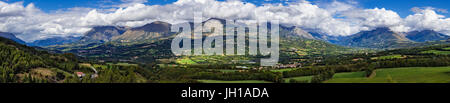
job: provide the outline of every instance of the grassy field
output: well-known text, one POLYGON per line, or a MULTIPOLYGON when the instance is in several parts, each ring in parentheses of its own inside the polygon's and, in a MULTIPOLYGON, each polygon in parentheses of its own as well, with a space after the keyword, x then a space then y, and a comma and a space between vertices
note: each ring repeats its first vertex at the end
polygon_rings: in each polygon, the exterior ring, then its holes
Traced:
POLYGON ((434 50, 431 50, 427 51, 420 52, 423 54, 431 54, 444 55, 450 55, 450 51, 444 51, 434 50))
POLYGON ((450 83, 450 67, 409 67, 407 68, 399 68, 383 69, 379 69, 375 71, 376 73, 375 77, 371 78, 368 78, 364 77, 364 72, 346 73, 339 73, 334 76, 333 79, 327 81, 324 83, 450 83))
POLYGON ((224 73, 237 72, 240 70, 236 70, 224 69, 207 69, 210 71, 219 71, 224 73))
MULTIPOLYGON (((363 72, 351 72, 349 73, 336 73, 333 78, 361 78, 365 76, 365 73, 363 72)), ((285 83, 289 83, 289 80, 292 79, 299 81, 306 81, 310 82, 313 76, 300 76, 302 77, 298 77, 286 78, 284 79, 285 83)))
POLYGON ((189 58, 185 58, 181 59, 178 59, 176 62, 176 63, 181 64, 197 64, 197 63, 189 58))
POLYGON ((279 72, 290 71, 298 69, 296 68, 288 68, 286 69, 277 69, 271 70, 269 71, 275 72, 279 72))
POLYGON ((450 50, 450 47, 446 47, 448 48, 442 48, 445 50, 450 50))
MULTIPOLYGON (((138 64, 122 63, 115 63, 117 64, 111 63, 105 63, 109 65, 114 65, 127 66, 138 66, 138 64)), ((95 67, 95 66, 94 65, 94 67, 95 67)))
MULTIPOLYGON (((325 83, 450 83, 450 67, 408 67, 406 68, 393 68, 379 69, 374 72, 376 72, 374 77, 370 78, 365 77, 365 72, 360 72, 340 73, 336 73, 331 80, 325 81, 325 83)), ((299 77, 285 78, 284 81, 288 84, 290 79, 294 79, 298 81, 310 81, 312 77, 313 76, 301 76, 303 77, 299 77)))
POLYGON ((293 79, 299 81, 306 81, 310 82, 312 77, 314 76, 301 76, 303 77, 299 77, 285 78, 284 81, 285 83, 289 83, 289 80, 293 79))
POLYGON ((260 80, 245 80, 233 81, 229 81, 215 80, 198 80, 199 82, 206 83, 272 83, 272 82, 260 80))
POLYGON ((385 56, 375 57, 371 58, 372 59, 376 60, 375 59, 381 60, 392 59, 404 58, 404 56, 400 55, 389 55, 385 56))
MULTIPOLYGON (((187 65, 198 64, 223 64, 232 63, 234 61, 247 61, 251 60, 251 58, 243 56, 221 56, 216 55, 212 56, 188 56, 181 58, 177 59, 175 63, 187 65)), ((246 63, 248 62, 244 62, 242 63, 246 63)))
MULTIPOLYGON (((325 83, 450 83, 450 67, 415 67, 395 68, 377 69, 374 76, 370 78, 365 77, 365 72, 357 72, 341 73, 337 73, 332 77, 334 78, 324 82, 325 83)), ((198 80, 199 82, 206 83, 272 83, 268 81, 258 80, 247 80, 233 81, 211 80, 198 80)), ((310 81, 313 76, 302 76, 300 77, 284 78, 285 83, 289 83, 289 80, 293 79, 299 81, 310 81)), ((282 69, 277 72, 283 71, 290 70, 288 69, 282 69)))

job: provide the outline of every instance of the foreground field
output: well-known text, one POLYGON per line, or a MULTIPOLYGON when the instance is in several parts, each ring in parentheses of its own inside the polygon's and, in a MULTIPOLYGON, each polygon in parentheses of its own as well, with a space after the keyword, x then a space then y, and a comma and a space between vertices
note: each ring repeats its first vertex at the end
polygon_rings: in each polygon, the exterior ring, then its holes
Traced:
MULTIPOLYGON (((336 73, 333 78, 323 83, 450 83, 450 67, 407 67, 405 68, 395 68, 377 69, 374 74, 370 78, 366 76, 365 72, 358 72, 340 73, 336 73)), ((234 81, 212 80, 198 80, 199 82, 204 83, 272 83, 272 82, 260 80, 244 80, 234 81)), ((310 82, 313 76, 302 76, 300 77, 284 78, 284 83, 289 83, 291 79, 298 81, 310 82)), ((277 72, 276 70, 272 72, 277 72)), ((283 71, 285 70, 280 70, 283 71)))
POLYGON ((215 80, 198 80, 199 82, 206 83, 272 83, 268 81, 258 80, 247 80, 233 81, 229 81, 215 80))
MULTIPOLYGON (((337 73, 332 77, 335 78, 362 78, 366 75, 365 74, 364 72, 352 72, 348 73, 337 73)), ((306 81, 310 82, 313 76, 300 76, 302 77, 298 77, 286 78, 284 79, 285 83, 290 83, 288 82, 292 79, 299 81, 306 81)))
POLYGON ((364 77, 363 72, 347 73, 339 73, 334 76, 333 79, 327 81, 324 83, 450 83, 450 67, 409 67, 407 68, 400 68, 380 69, 376 70, 376 73, 374 77, 370 78, 364 77))

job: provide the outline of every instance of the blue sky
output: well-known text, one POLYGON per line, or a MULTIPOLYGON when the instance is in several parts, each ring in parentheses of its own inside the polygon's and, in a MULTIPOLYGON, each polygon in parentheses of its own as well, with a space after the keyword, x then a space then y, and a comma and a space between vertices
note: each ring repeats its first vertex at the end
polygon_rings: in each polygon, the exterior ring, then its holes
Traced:
MULTIPOLYGON (((411 10, 411 8, 416 7, 431 7, 446 10, 450 10, 450 0, 336 0, 343 2, 350 2, 355 1, 359 4, 355 4, 362 8, 374 8, 376 7, 381 8, 385 8, 389 10, 392 10, 398 13, 402 18, 414 13, 411 10)), ((30 3, 34 3, 37 7, 46 12, 50 12, 62 9, 77 7, 100 8, 105 5, 112 5, 119 4, 122 0, 1 0, 10 3, 22 1, 26 4, 30 3)), ((242 1, 250 2, 254 4, 259 5, 266 3, 285 3, 285 1, 291 2, 295 2, 297 0, 244 0, 242 1)), ((178 0, 148 0, 147 5, 162 5, 174 2, 178 0)), ((313 3, 318 3, 331 2, 335 0, 307 0, 313 3)), ((450 18, 450 13, 441 12, 440 14, 450 18)), ((223 1, 225 0, 218 0, 223 1)))

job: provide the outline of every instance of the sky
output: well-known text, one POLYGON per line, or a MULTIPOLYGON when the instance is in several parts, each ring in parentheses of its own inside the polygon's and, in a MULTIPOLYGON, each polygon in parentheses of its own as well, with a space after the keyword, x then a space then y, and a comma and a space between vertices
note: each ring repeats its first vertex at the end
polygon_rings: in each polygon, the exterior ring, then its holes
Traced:
POLYGON ((450 10, 450 0, 0 0, 0 31, 14 33, 20 38, 28 42, 41 39, 57 36, 81 36, 95 26, 100 26, 109 25, 134 27, 141 26, 154 21, 164 21, 172 23, 178 23, 192 20, 194 10, 203 12, 205 18, 209 18, 213 17, 227 19, 251 20, 270 19, 277 19, 283 24, 301 27, 312 32, 316 32, 329 35, 342 36, 351 35, 361 31, 373 29, 379 27, 388 27, 397 32, 404 32, 429 29, 437 31, 444 34, 450 35, 450 13, 447 11, 450 10))
MULTIPOLYGON (((449 7, 450 1, 448 0, 309 0, 309 1, 317 4, 324 3, 328 3, 334 1, 349 2, 353 2, 358 3, 358 6, 365 8, 374 8, 376 7, 389 9, 397 12, 401 17, 405 17, 408 15, 412 14, 411 8, 416 7, 432 7, 441 9, 446 10, 450 10, 450 5, 449 7)), ((1 1, 5 1, 8 3, 20 2, 24 2, 24 4, 34 3, 38 8, 46 12, 52 12, 64 9, 72 8, 76 7, 99 8, 105 8, 105 5, 116 5, 124 2, 120 0, 63 0, 63 2, 60 0, 0 0, 1 1)), ((281 3, 285 4, 291 2, 295 2, 299 0, 241 0, 243 1, 253 3, 257 5, 262 5, 268 3, 281 3)), ((178 0, 149 0, 143 4, 152 5, 163 5, 172 3, 178 0)), ((446 17, 450 17, 450 13, 443 13, 446 17)), ((218 0, 221 1, 226 1, 224 0, 218 0)))

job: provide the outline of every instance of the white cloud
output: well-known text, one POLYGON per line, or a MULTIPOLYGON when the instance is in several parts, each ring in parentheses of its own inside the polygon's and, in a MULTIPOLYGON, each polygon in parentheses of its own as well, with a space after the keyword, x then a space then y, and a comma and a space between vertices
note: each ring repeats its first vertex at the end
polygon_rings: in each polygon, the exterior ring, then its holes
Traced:
POLYGON ((449 34, 450 34, 450 18, 445 18, 445 16, 437 14, 433 9, 424 9, 419 11, 415 13, 417 14, 407 16, 405 19, 405 26, 409 27, 410 30, 427 30, 425 29, 431 30, 429 29, 434 30, 442 33, 449 34))
POLYGON ((24 7, 23 4, 23 2, 19 2, 10 4, 0 1, 0 17, 6 17, 19 16, 23 16, 28 14, 29 13, 34 12, 38 12, 38 11, 34 6, 34 4, 30 4, 24 7))
POLYGON ((392 27, 400 25, 402 21, 402 18, 395 12, 390 10, 386 10, 385 8, 378 9, 380 8, 374 8, 374 9, 354 10, 341 14, 346 17, 347 22, 351 22, 355 25, 357 25, 362 28, 375 29, 373 28, 384 27, 392 27))
MULTIPOLYGON (((331 13, 335 14, 344 12, 356 9, 355 2, 353 1, 347 1, 351 3, 347 3, 336 1, 334 1, 330 3, 324 3, 323 6, 324 4, 323 8, 324 8, 331 13)), ((321 5, 320 3, 319 5, 321 5)))
POLYGON ((362 30, 368 30, 380 27, 389 27, 395 31, 404 32, 415 30, 431 29, 443 33, 450 34, 450 20, 441 15, 437 14, 438 9, 419 8, 416 13, 405 18, 401 18, 396 12, 382 8, 366 9, 357 7, 355 2, 346 3, 342 2, 334 1, 324 6, 319 6, 304 0, 300 0, 296 2, 291 2, 287 4, 265 4, 261 6, 237 0, 220 1, 212 0, 179 0, 171 4, 163 5, 146 5, 141 3, 147 2, 147 0, 122 0, 122 4, 116 6, 116 7, 101 9, 83 8, 81 7, 61 10, 53 13, 46 13, 41 11, 32 4, 24 6, 22 2, 8 4, 0 1, 0 31, 18 33, 20 38, 29 41, 56 35, 80 35, 89 30, 91 27, 105 25, 114 25, 135 27, 140 26, 156 21, 164 21, 172 23, 179 23, 193 20, 193 16, 194 12, 203 12, 205 18, 209 18, 213 17, 227 19, 252 20, 279 19, 281 23, 288 25, 295 25, 310 30, 331 35, 350 35, 358 32, 362 30))
POLYGON ((295 3, 290 3, 289 5, 273 4, 266 4, 263 6, 257 6, 253 4, 235 0, 224 1, 224 2, 212 0, 180 0, 172 4, 166 5, 156 5, 148 6, 150 5, 137 4, 125 8, 121 8, 112 13, 103 13, 95 11, 89 12, 87 16, 83 17, 83 24, 88 25, 98 24, 107 25, 138 26, 143 25, 146 23, 157 20, 167 21, 174 23, 192 20, 194 12, 203 12, 204 18, 212 18, 210 17, 228 19, 253 20, 263 20, 278 19, 281 23, 286 24, 294 25, 310 29, 321 31, 321 32, 333 35, 349 35, 358 31, 353 29, 356 27, 350 27, 349 23, 344 22, 333 18, 333 15, 328 11, 306 1, 302 1, 295 3))

